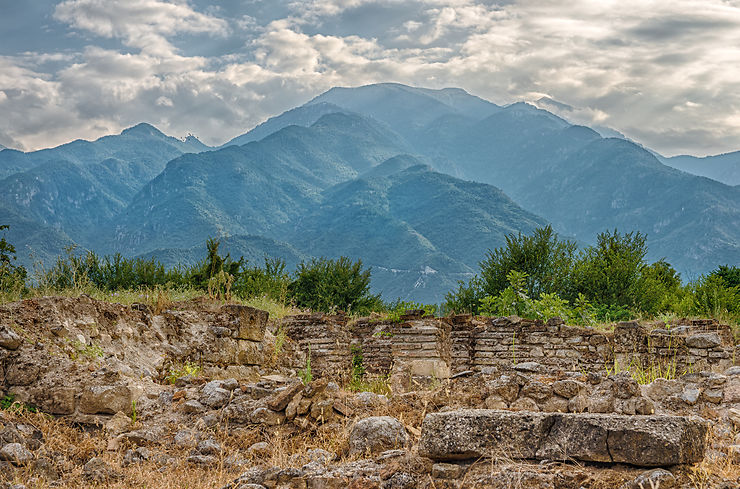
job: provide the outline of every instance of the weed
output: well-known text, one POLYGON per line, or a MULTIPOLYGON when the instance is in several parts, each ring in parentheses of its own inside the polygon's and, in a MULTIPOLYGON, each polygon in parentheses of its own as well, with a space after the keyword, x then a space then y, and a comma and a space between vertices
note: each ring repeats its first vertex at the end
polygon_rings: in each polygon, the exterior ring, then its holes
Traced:
POLYGON ((299 370, 298 375, 302 382, 307 385, 309 383, 313 380, 312 372, 311 367, 311 349, 309 344, 306 360, 306 365, 304 369, 299 370))
POLYGON ((159 315, 164 311, 172 307, 172 299, 169 290, 160 286, 157 286, 152 289, 145 289, 144 293, 145 301, 155 315, 159 315))
POLYGON ((0 398, 0 410, 18 413, 22 413, 26 412, 33 413, 37 413, 38 409, 35 405, 20 402, 16 400, 16 396, 13 394, 8 394, 0 398))
POLYGON ((136 401, 134 400, 132 400, 132 409, 131 420, 133 424, 135 424, 137 420, 137 412, 136 401))
POLYGON ((358 379, 352 379, 346 387, 349 390, 355 392, 369 392, 389 396, 392 391, 390 385, 390 374, 382 375, 375 376, 369 379, 364 378, 358 379))
POLYGON ((366 372, 363 362, 364 360, 361 347, 356 345, 352 345, 351 348, 352 357, 351 364, 351 375, 352 381, 361 381, 364 376, 366 372))
POLYGON ((194 363, 188 361, 183 364, 179 365, 174 365, 170 367, 169 372, 166 378, 167 381, 172 384, 175 384, 179 378, 187 376, 193 377, 197 377, 201 372, 202 368, 198 365, 194 363))
POLYGON ((104 357, 104 352, 102 348, 94 342, 88 345, 78 340, 76 340, 72 343, 73 351, 70 355, 70 357, 73 361, 84 360, 90 361, 104 357))
POLYGON ((375 333, 374 332, 373 337, 384 338, 390 338, 394 336, 394 334, 392 332, 388 331, 379 331, 375 333))
POLYGON ((276 333, 273 347, 273 351, 271 357, 271 362, 273 365, 277 364, 278 360, 283 348, 286 338, 286 332, 285 325, 281 325, 276 333))
POLYGON ((679 376, 677 372, 675 359, 666 363, 651 361, 651 364, 645 368, 637 358, 631 357, 630 362, 625 369, 620 365, 615 357, 612 369, 607 364, 606 369, 608 375, 615 375, 622 372, 628 372, 637 383, 646 385, 651 383, 657 379, 662 378, 668 380, 676 380, 679 376))
POLYGON ((15 400, 15 396, 11 394, 8 394, 0 398, 0 409, 3 410, 7 410, 14 404, 15 400))

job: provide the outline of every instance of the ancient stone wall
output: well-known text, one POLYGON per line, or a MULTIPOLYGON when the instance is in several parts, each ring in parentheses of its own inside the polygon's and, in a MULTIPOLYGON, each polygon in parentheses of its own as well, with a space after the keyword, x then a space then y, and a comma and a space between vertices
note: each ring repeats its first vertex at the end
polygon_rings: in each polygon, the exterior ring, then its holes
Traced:
POLYGON ((203 374, 213 378, 233 378, 246 380, 259 377, 259 367, 265 363, 263 342, 268 316, 266 312, 244 306, 192 304, 192 309, 186 304, 155 314, 146 304, 136 304, 130 307, 98 301, 86 296, 75 298, 52 297, 26 300, 0 306, 0 395, 10 395, 19 401, 34 405, 49 413, 70 416, 83 420, 92 415, 132 411, 133 402, 141 398, 141 379, 149 383, 160 382, 173 368, 177 369, 189 362, 203 374))
POLYGON ((348 318, 344 316, 317 314, 306 314, 287 317, 282 322, 280 327, 284 329, 287 337, 298 343, 299 348, 304 354, 293 366, 297 368, 305 368, 307 357, 310 353, 310 360, 312 373, 319 376, 336 376, 343 375, 348 371, 351 361, 351 336, 347 326, 348 318))
POLYGON ((402 365, 411 375, 444 378, 466 370, 479 370, 486 367, 536 363, 546 369, 582 372, 603 372, 607 370, 623 370, 631 367, 671 369, 677 374, 706 370, 723 371, 734 364, 738 353, 729 327, 712 320, 688 320, 666 327, 650 327, 634 322, 619 323, 612 332, 577 326, 568 326, 556 318, 546 322, 516 318, 486 318, 461 315, 445 318, 422 317, 422 311, 411 311, 399 322, 365 318, 350 323, 343 317, 316 315, 287 318, 288 334, 303 346, 311 344, 313 362, 319 374, 348 371, 353 356, 362 355, 364 369, 370 374, 387 374, 402 365))

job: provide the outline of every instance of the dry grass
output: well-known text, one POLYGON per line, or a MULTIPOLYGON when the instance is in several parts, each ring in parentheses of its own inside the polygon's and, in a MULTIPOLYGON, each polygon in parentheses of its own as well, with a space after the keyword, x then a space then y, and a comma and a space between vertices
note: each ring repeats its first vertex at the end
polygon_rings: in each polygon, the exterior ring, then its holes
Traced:
MULTIPOLYGON (((0 305, 25 299, 51 296, 75 298, 83 294, 87 295, 97 300, 130 306, 135 303, 143 303, 148 305, 154 314, 158 314, 178 303, 183 303, 195 300, 204 300, 210 303, 221 304, 226 302, 211 298, 201 290, 186 287, 182 288, 166 288, 157 286, 157 287, 111 292, 100 290, 94 287, 75 288, 61 290, 42 288, 31 288, 22 296, 18 293, 0 293, 0 305)), ((291 304, 285 304, 274 300, 266 296, 241 299, 232 295, 229 299, 228 303, 244 305, 267 311, 273 320, 305 312, 291 304)))
MULTIPOLYGON (((43 454, 53 454, 55 468, 62 475, 61 480, 54 483, 53 487, 67 489, 86 487, 169 489, 209 489, 221 487, 240 475, 247 468, 257 466, 299 467, 310 461, 306 454, 309 449, 318 448, 339 454, 347 454, 350 427, 353 420, 344 419, 323 426, 309 425, 301 430, 291 425, 275 427, 246 427, 230 426, 226 421, 221 428, 210 432, 211 438, 222 446, 222 450, 215 464, 206 467, 192 464, 186 460, 191 453, 191 448, 181 448, 171 445, 151 447, 152 460, 124 467, 122 463, 126 449, 135 447, 127 445, 116 451, 107 451, 108 440, 100 429, 87 430, 47 415, 14 409, 0 412, 0 424, 11 422, 36 426, 43 434, 44 445, 35 452, 37 459, 43 454), (83 465, 94 457, 102 458, 116 475, 103 482, 95 482, 84 478, 83 465), (248 449, 256 442, 266 441, 273 449, 268 457, 251 454, 248 449)), ((23 484, 29 489, 39 489, 51 487, 30 465, 0 474, 0 482, 23 484)), ((170 425, 168 440, 176 432, 187 427, 170 425)))

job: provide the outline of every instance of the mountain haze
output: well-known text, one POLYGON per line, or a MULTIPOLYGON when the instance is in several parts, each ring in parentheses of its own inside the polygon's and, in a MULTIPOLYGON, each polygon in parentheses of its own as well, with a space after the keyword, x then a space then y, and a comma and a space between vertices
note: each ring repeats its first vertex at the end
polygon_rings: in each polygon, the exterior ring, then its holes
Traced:
MULTIPOLYGON (((671 168, 663 163, 684 161, 664 158, 624 138, 606 138, 591 128, 575 125, 549 112, 521 102, 501 107, 457 89, 429 90, 396 84, 382 84, 353 88, 334 88, 302 105, 270 119, 218 148, 208 148, 192 136, 182 140, 169 137, 144 123, 115 135, 30 153, 0 151, 0 183, 6 191, 0 198, 0 223, 11 223, 9 238, 20 244, 19 257, 32 252, 46 260, 72 243, 97 252, 155 257, 170 265, 192 263, 204 257, 207 237, 221 237, 223 250, 259 264, 264 256, 283 257, 290 266, 313 256, 360 258, 373 269, 373 288, 387 297, 436 302, 461 279, 469 278, 488 249, 503 245, 506 233, 527 233, 550 222, 559 233, 587 244, 606 228, 647 233, 651 259, 665 258, 690 279, 723 263, 740 263, 740 188, 671 168)), ((730 170, 735 153, 707 160, 730 170)), ((722 178, 732 182, 730 171, 725 169, 722 178)))
POLYGON ((740 185, 740 151, 713 156, 699 157, 684 155, 669 157, 659 157, 664 164, 694 175, 704 176, 731 186, 735 186, 740 185))

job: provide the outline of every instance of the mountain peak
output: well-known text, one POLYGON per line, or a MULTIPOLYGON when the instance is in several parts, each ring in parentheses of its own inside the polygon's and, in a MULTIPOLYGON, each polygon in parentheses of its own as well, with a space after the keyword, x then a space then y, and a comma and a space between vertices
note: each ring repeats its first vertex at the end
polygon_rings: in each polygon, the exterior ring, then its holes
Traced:
POLYGON ((144 136, 165 137, 165 135, 155 127, 148 123, 143 122, 136 125, 126 129, 121 132, 122 137, 123 135, 131 136, 137 136, 141 137, 144 136))

